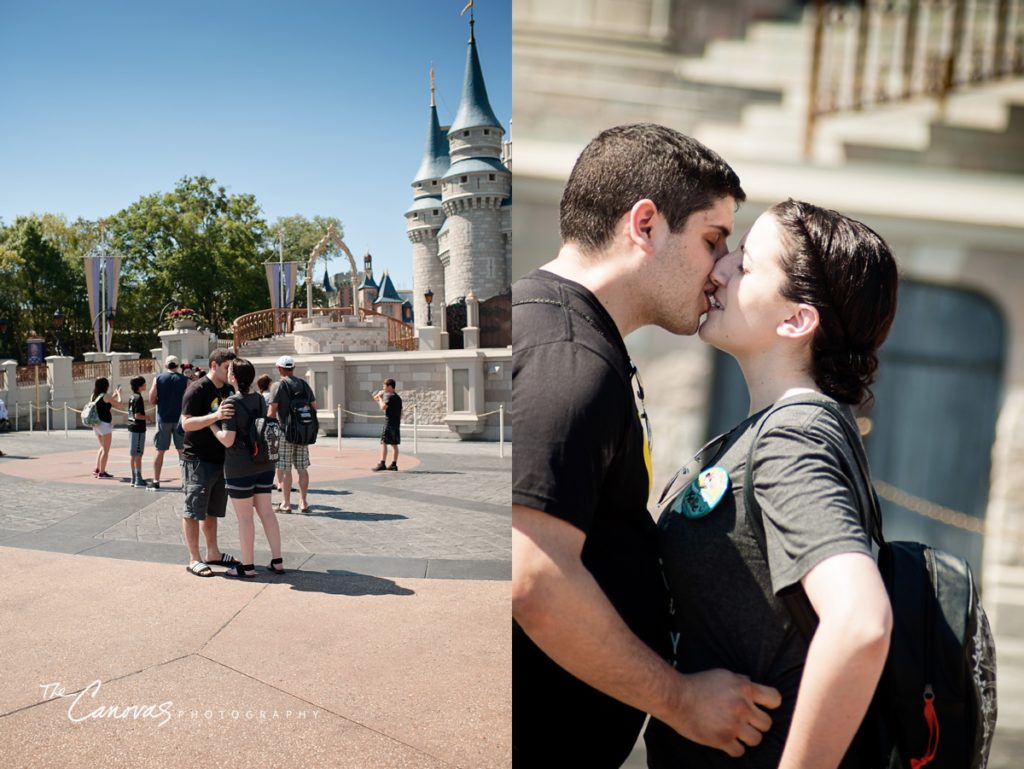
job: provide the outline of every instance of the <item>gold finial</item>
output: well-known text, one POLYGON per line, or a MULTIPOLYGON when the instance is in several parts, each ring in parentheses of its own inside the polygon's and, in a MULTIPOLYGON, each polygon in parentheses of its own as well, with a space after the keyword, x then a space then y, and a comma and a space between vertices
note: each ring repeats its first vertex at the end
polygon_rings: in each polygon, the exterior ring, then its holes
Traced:
POLYGON ((431 100, 430 107, 436 107, 435 94, 435 76, 433 64, 431 61, 430 70, 430 88, 431 100))

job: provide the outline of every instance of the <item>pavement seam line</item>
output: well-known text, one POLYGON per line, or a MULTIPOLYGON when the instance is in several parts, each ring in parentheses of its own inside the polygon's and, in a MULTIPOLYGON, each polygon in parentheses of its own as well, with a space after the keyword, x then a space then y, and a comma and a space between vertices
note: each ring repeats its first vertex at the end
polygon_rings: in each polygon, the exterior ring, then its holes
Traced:
POLYGON ((208 656, 200 651, 196 655, 246 678, 307 704, 374 733, 388 740, 438 761, 444 765, 459 769, 459 765, 434 755, 420 747, 409 744, 380 730, 314 702, 269 682, 263 680, 251 674, 233 667, 221 661, 208 656))

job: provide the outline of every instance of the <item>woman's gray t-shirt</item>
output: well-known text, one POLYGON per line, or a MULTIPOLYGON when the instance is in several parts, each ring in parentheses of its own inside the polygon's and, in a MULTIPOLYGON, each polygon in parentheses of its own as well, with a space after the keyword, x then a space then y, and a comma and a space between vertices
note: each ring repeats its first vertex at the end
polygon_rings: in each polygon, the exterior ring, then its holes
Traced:
MULTIPOLYGON (((693 766, 741 769, 777 767, 788 731, 807 652, 807 643, 793 623, 779 593, 796 585, 815 565, 834 555, 853 552, 871 555, 870 542, 861 520, 855 483, 860 484, 856 461, 837 415, 815 405, 792 405, 772 414, 762 429, 754 455, 753 490, 762 510, 767 549, 766 561, 746 516, 743 496, 747 454, 762 412, 749 417, 732 431, 720 449, 696 470, 714 465, 726 470, 731 485, 720 503, 705 517, 692 519, 673 511, 668 498, 659 520, 664 574, 672 596, 671 635, 674 666, 683 673, 720 668, 747 675, 755 682, 777 688, 784 697, 781 707, 771 712, 773 724, 760 746, 748 750, 741 760, 688 741, 653 719, 646 735, 650 767, 693 766)), ((831 400, 823 395, 802 395, 788 400, 831 400)))
POLYGON ((258 393, 249 393, 245 395, 235 394, 224 401, 235 404, 235 412, 232 418, 218 423, 220 428, 236 432, 235 442, 225 452, 224 476, 229 479, 249 476, 274 468, 274 462, 255 462, 252 455, 252 447, 249 441, 250 429, 250 422, 262 416, 266 416, 267 410, 266 400, 258 393))

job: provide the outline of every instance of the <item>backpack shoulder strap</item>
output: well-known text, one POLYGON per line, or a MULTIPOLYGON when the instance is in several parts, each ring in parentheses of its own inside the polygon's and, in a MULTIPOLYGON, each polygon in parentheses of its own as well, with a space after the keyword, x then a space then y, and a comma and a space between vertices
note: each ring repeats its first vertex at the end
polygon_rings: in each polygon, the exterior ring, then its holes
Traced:
MULTIPOLYGON (((767 546, 762 511, 754 493, 753 472, 754 455, 759 437, 770 417, 778 411, 791 406, 810 405, 825 409, 835 415, 849 443, 863 484, 855 484, 862 519, 870 537, 880 545, 884 543, 879 505, 865 461, 857 447, 857 437, 844 415, 830 403, 814 400, 803 400, 786 403, 772 408, 759 419, 747 455, 744 476, 744 499, 745 513, 763 557, 767 560, 767 546), (867 495, 867 506, 863 498, 867 495)), ((786 606, 791 617, 805 639, 810 641, 818 624, 818 618, 801 585, 798 584, 780 594, 780 598, 786 606)))

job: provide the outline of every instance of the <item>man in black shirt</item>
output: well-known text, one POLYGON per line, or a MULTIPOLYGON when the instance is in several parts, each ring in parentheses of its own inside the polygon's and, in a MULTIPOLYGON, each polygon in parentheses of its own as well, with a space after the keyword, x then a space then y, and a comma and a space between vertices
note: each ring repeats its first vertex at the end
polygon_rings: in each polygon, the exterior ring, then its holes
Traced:
POLYGON ((231 556, 220 551, 217 541, 217 519, 225 516, 227 499, 224 484, 224 446, 218 441, 211 428, 219 421, 230 419, 234 413, 233 404, 223 402, 235 391, 227 382, 230 363, 236 357, 232 351, 218 348, 209 355, 210 370, 205 376, 192 382, 186 390, 182 403, 182 427, 185 432, 182 456, 182 481, 185 498, 183 528, 190 561, 188 570, 198 576, 212 576, 212 571, 207 564, 232 565, 240 563, 231 556), (198 538, 201 521, 208 554, 205 561, 200 560, 198 538))
POLYGON ((657 528, 646 508, 651 483, 649 447, 633 396, 635 373, 622 338, 643 325, 655 324, 677 334, 693 334, 708 306, 709 276, 717 258, 725 254, 736 205, 746 197, 733 170, 705 146, 670 129, 648 124, 611 128, 594 139, 577 160, 560 202, 562 246, 556 259, 513 285, 513 424, 517 451, 513 466, 513 759, 527 766, 619 767, 630 753, 648 712, 690 739, 736 756, 759 741, 772 720, 762 708, 779 706, 779 693, 721 669, 683 676, 668 665, 668 598, 658 564, 657 528))

